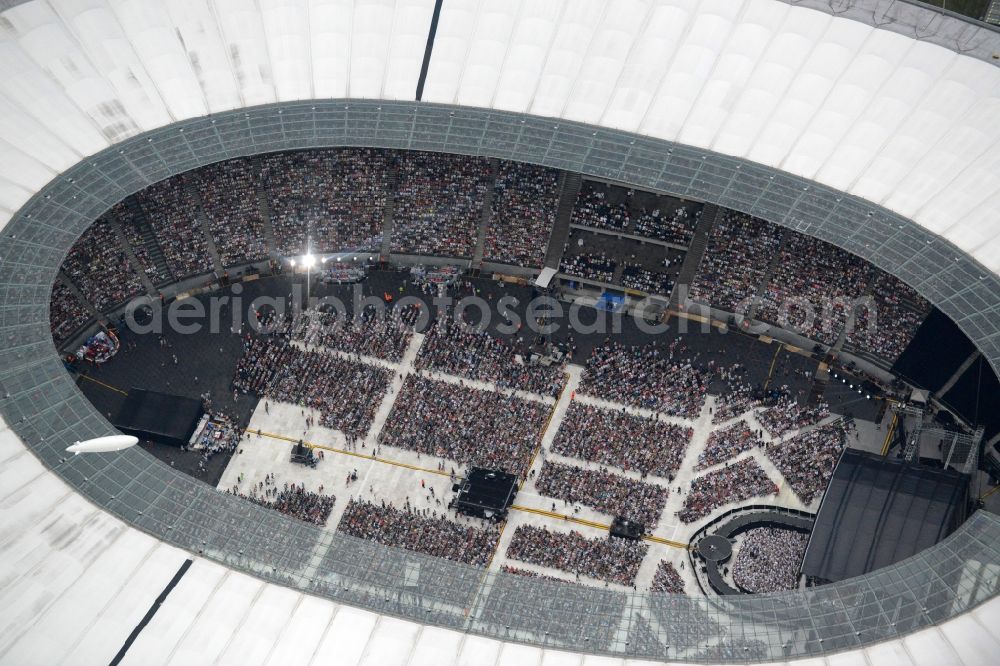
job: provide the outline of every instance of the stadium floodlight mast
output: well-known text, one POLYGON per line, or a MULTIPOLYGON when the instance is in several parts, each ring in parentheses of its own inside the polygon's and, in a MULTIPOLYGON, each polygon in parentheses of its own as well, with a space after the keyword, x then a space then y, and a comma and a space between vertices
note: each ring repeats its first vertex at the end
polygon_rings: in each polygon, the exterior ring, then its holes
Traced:
POLYGON ((306 254, 301 259, 302 264, 306 267, 306 308, 310 302, 311 276, 311 269, 316 263, 316 258, 309 249, 306 254))

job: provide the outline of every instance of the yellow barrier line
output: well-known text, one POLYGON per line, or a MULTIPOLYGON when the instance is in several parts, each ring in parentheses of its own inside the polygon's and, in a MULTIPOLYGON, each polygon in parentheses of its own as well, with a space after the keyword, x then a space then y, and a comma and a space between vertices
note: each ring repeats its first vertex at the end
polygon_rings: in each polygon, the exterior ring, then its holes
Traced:
POLYGON ((542 509, 537 509, 514 504, 510 509, 532 513, 552 518, 584 525, 599 529, 610 529, 610 525, 595 522, 573 517, 565 514, 560 514, 542 509))
MULTIPOLYGON (((604 524, 546 510, 523 506, 514 504, 510 509, 536 514, 566 522, 570 522, 587 526, 603 530, 610 530, 610 525, 604 524)), ((686 549, 688 545, 678 542, 650 535, 642 537, 645 540, 655 542, 677 548, 686 549)))
POLYGON ((988 491, 979 498, 980 500, 984 500, 1000 490, 1000 484, 988 491))
POLYGON ((880 454, 884 457, 887 455, 891 442, 894 431, 897 426, 898 416, 899 418, 898 412, 894 412, 893 419, 887 431, 887 434, 880 454))
POLYGON ((128 393, 118 388, 93 378, 86 375, 80 375, 81 378, 92 382, 102 386, 106 388, 119 393, 125 396, 128 396, 128 393))
POLYGON ((365 460, 373 461, 418 471, 450 477, 450 473, 435 469, 426 468, 401 462, 359 453, 355 451, 350 451, 294 438, 258 430, 247 429, 247 431, 256 434, 270 438, 295 443, 302 441, 303 445, 313 448, 351 456, 365 460))
POLYGON ((663 544, 676 548, 683 549, 688 549, 688 545, 678 542, 651 535, 643 537, 645 540, 663 544))
POLYGON ((522 488, 526 482, 531 469, 532 469, 537 458, 543 447, 543 441, 546 433, 551 425, 554 415, 556 409, 562 396, 569 387, 569 373, 564 373, 567 378, 567 383, 564 387, 563 392, 555 400, 550 411, 545 425, 542 429, 539 436, 538 445, 534 451, 528 467, 524 473, 524 478, 521 479, 518 487, 518 491, 522 488))
MULTIPOLYGON (((304 445, 314 449, 319 449, 404 468, 444 476, 450 476, 450 473, 439 470, 421 467, 387 459, 310 442, 292 437, 266 432, 261 430, 247 429, 246 432, 255 434, 272 439, 294 443, 301 441, 304 445)), ((610 525, 600 523, 540 509, 517 505, 512 505, 510 509, 536 514, 566 522, 570 522, 604 530, 610 529, 610 525)), ((654 542, 678 548, 686 549, 688 545, 654 536, 643 536, 645 540, 654 542)))
POLYGON ((769 368, 768 376, 763 388, 766 393, 766 391, 772 378, 774 367, 778 356, 783 347, 782 343, 779 343, 776 350, 769 368))

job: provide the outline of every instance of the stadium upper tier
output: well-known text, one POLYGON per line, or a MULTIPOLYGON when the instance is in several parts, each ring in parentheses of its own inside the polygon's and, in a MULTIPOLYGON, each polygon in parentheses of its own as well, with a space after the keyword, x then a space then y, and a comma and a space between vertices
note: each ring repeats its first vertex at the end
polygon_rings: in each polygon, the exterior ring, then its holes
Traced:
MULTIPOLYGON (((905 216, 951 241, 994 271, 1000 269, 1000 192, 997 179, 1000 132, 1000 63, 984 53, 1000 52, 1000 34, 966 25, 961 33, 939 16, 921 23, 921 41, 905 33, 906 4, 868 18, 879 26, 776 0, 545 1, 451 0, 443 3, 423 88, 422 101, 501 110, 576 121, 676 142, 750 160, 853 194, 905 216), (973 50, 982 60, 930 42, 927 32, 952 38, 959 52, 973 50)), ((20 4, 2 13, 2 150, 0 222, 6 221, 35 191, 73 163, 127 137, 175 122, 237 108, 296 100, 331 98, 408 100, 417 93, 434 0, 337 2, 284 0, 156 3, 139 0, 55 0, 20 4)))
MULTIPOLYGON (((216 492, 134 450, 115 458, 61 458, 68 443, 115 432, 74 386, 54 352, 48 322, 49 295, 59 267, 81 233, 113 205, 161 180, 226 158, 301 148, 345 145, 425 150, 514 160, 595 175, 732 208, 837 244, 909 283, 962 327, 996 369, 1000 366, 1000 58, 1000 33, 912 5, 884 0, 838 3, 753 0, 442 2, 436 24, 433 0, 290 1, 0 0, 0 95, 0 405, 5 479, 2 596, 5 620, 4 660, 30 663, 34 638, 64 655, 92 636, 124 641, 181 556, 142 538, 136 546, 165 559, 126 580, 115 566, 136 534, 126 523, 197 556, 194 567, 222 565, 282 585, 418 622, 539 646, 618 655, 676 658, 678 631, 696 660, 775 660, 853 650, 858 662, 985 663, 996 653, 996 519, 981 515, 940 548, 873 575, 816 590, 740 601, 722 608, 703 602, 663 602, 677 628, 659 636, 673 642, 673 653, 638 642, 644 619, 664 608, 640 593, 627 598, 630 621, 603 647, 587 643, 588 618, 607 615, 608 597, 563 598, 540 587, 489 617, 486 591, 505 593, 493 578, 316 534, 254 505, 221 501, 216 492), (94 627, 79 632, 78 614, 95 578, 133 598, 128 609, 109 599, 94 627), (733 637, 720 651, 698 651, 705 628, 733 637), (548 601, 555 635, 540 632, 529 611, 548 601), (415 565, 428 585, 402 589, 398 573, 415 565), (40 472, 21 446, 35 454, 52 472, 40 472)), ((212 572, 239 592, 206 600, 206 626, 186 636, 194 649, 225 638, 214 619, 264 598, 262 586, 237 572, 212 572)), ((422 629, 391 620, 366 658, 401 657, 422 629)), ((177 640, 147 654, 186 660, 177 640)), ((256 623, 268 627, 276 611, 262 603, 256 623)), ((214 587, 210 576, 194 592, 202 600, 214 587)), ((187 620, 200 609, 195 603, 176 611, 187 620)), ((235 244, 232 253, 255 253, 254 247, 235 244)), ((100 650, 85 660, 108 661, 100 650)))

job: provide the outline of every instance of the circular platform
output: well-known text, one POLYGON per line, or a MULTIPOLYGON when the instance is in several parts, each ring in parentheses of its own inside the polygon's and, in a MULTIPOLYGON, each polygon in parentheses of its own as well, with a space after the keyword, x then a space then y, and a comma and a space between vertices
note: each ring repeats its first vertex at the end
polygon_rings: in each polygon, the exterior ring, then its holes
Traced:
POLYGON ((715 562, 721 562, 729 558, 732 554, 733 549, 731 540, 719 535, 709 535, 702 539, 698 544, 697 549, 699 553, 706 561, 715 562))

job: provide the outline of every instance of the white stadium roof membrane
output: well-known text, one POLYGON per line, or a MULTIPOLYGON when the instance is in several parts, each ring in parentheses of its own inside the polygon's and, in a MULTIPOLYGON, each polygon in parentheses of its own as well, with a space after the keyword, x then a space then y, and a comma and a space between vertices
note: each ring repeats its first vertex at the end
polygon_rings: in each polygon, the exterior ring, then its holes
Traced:
MULTIPOLYGON (((950 241, 995 272, 1000 265, 1000 66, 932 43, 830 13, 775 0, 524 0, 449 0, 443 4, 422 100, 573 120, 677 142, 757 162, 854 194, 906 217, 950 241)), ((432 0, 174 0, 166 4, 141 0, 33 0, 6 10, 0 23, 0 114, 4 120, 0 137, 0 221, 5 221, 51 178, 83 158, 125 138, 176 121, 246 106, 317 98, 414 99, 434 4, 432 0)))
MULTIPOLYGON (((911 221, 943 240, 933 254, 949 261, 958 247, 993 275, 1000 273, 1000 59, 1000 33, 912 5, 888 0, 845 2, 758 0, 443 0, 422 96, 422 102, 554 119, 666 141, 744 160, 866 200, 911 221)), ((154 135, 158 129, 250 107, 335 99, 414 103, 434 12, 434 0, 0 0, 0 226, 15 224, 45 187, 58 199, 78 198, 59 176, 102 151, 146 139, 149 154, 179 164, 154 135)), ((47 302, 48 286, 26 272, 24 290, 9 289, 0 314, 6 344, 23 335, 32 344, 0 353, 0 387, 15 398, 0 400, 0 498, 8 508, 0 519, 0 663, 108 663, 189 554, 133 528, 81 496, 113 473, 65 464, 48 471, 29 449, 53 465, 53 438, 29 437, 21 397, 68 432, 85 419, 92 436, 110 434, 73 400, 83 400, 54 362, 52 344, 29 339, 41 327, 22 303, 47 302)), ((194 565, 126 654, 126 663, 213 661, 247 663, 339 660, 343 663, 640 664, 615 657, 563 653, 417 624, 306 595, 196 557, 194 565)), ((985 664, 999 652, 1000 600, 994 599, 917 633, 808 663, 985 664)), ((921 287, 931 300, 974 309, 986 302, 936 289, 930 277, 921 287)), ((39 264, 58 263, 57 249, 19 235, 39 264)), ((967 325, 977 342, 1000 346, 995 328, 967 325)), ((17 276, 26 264, 3 253, 0 268, 17 276)), ((81 227, 66 205, 66 248, 81 227)), ((153 515, 128 518, 155 535, 153 515)), ((140 473, 141 451, 122 457, 140 473)), ((38 224, 57 234, 57 214, 38 224)), ((133 181, 152 173, 135 163, 133 181)), ((846 223, 863 235, 863 219, 846 223)))

